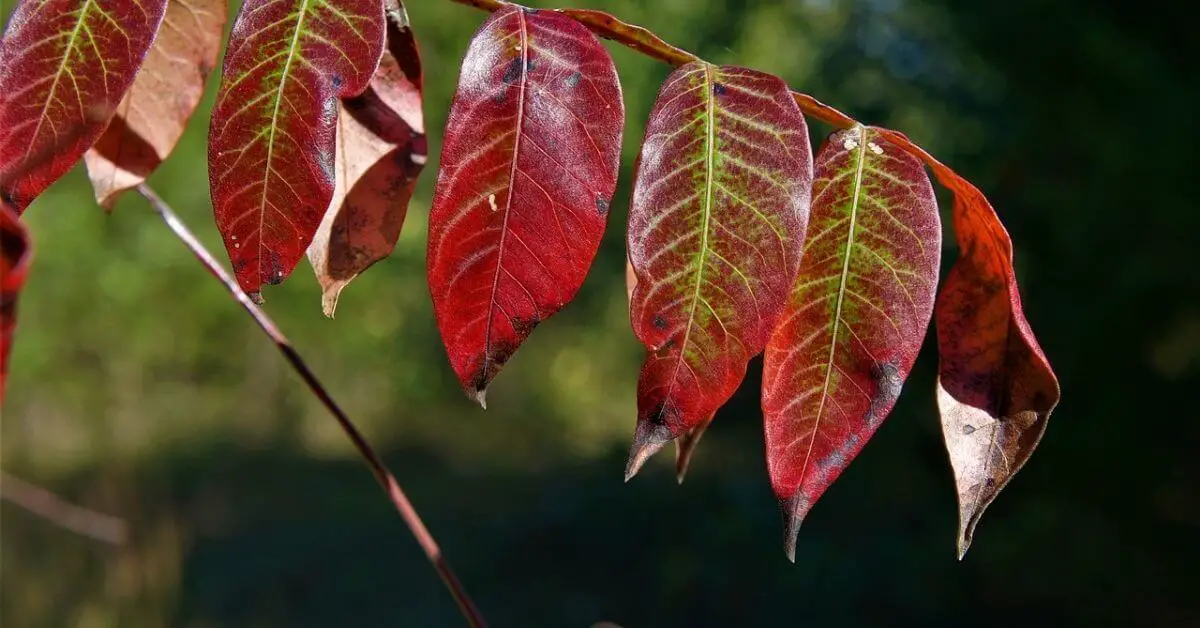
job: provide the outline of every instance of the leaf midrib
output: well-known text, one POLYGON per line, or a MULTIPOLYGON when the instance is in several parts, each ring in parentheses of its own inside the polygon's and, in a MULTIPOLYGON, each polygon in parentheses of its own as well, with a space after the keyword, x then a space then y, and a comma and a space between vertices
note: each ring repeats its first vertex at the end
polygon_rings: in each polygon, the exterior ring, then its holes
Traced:
POLYGON ((258 234, 259 254, 259 276, 262 276, 262 257, 265 247, 263 232, 266 214, 268 183, 274 170, 272 164, 276 132, 278 128, 278 117, 286 85, 290 77, 290 68, 297 53, 300 38, 311 0, 301 0, 297 13, 297 21, 289 47, 288 53, 282 69, 278 86, 276 90, 267 142, 267 152, 260 201, 258 234))
POLYGON ((675 370, 671 378, 666 398, 670 399, 677 381, 680 369, 687 358, 687 350, 690 334, 695 324, 696 310, 701 300, 700 293, 709 246, 708 237, 711 221, 711 211, 714 181, 715 141, 715 97, 713 93, 712 65, 704 64, 704 92, 706 99, 705 188, 702 225, 700 232, 701 240, 694 288, 690 310, 675 370))
POLYGON ((75 25, 64 47, 63 54, 39 116, 28 146, 22 160, 27 160, 35 147, 37 138, 50 106, 51 102, 55 101, 55 96, 62 76, 67 67, 70 58, 75 48, 77 39, 84 26, 89 10, 94 5, 94 0, 85 0, 84 4, 80 9, 75 25))
POLYGON ((828 398, 841 320, 841 312, 846 292, 848 279, 862 185, 862 179, 866 157, 867 135, 865 127, 857 126, 856 131, 858 155, 853 188, 849 222, 843 259, 843 267, 839 281, 833 322, 830 337, 830 347, 825 366, 826 374, 809 444, 804 461, 800 468, 802 473, 806 472, 813 452, 823 414, 825 403, 828 398))
POLYGON ((527 88, 529 67, 528 60, 529 50, 528 31, 524 11, 519 8, 516 12, 520 29, 521 65, 515 130, 506 197, 497 252, 497 258, 485 329, 482 374, 486 378, 491 359, 491 337, 500 275, 503 264, 504 250, 518 165, 518 160, 523 129, 524 107, 527 88))

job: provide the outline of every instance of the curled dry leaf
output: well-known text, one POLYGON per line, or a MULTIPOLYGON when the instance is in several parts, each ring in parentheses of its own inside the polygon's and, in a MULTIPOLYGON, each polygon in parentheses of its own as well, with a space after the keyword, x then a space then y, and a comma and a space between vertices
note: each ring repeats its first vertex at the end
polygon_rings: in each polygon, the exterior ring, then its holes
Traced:
POLYGON ((339 100, 361 94, 368 88, 384 49, 384 9, 381 0, 329 0, 295 3, 288 0, 246 0, 234 23, 223 65, 222 77, 209 133, 209 174, 215 217, 241 288, 259 301, 262 284, 278 284, 289 275, 306 251, 331 201, 335 182, 335 144, 339 100))
POLYGON ((1029 458, 1039 441, 1060 395, 1059 384, 1024 315, 1014 272, 1012 242, 988 200, 977 188, 898 133, 889 130, 892 140, 927 162, 940 182, 954 193, 954 227, 961 255, 946 277, 934 307, 940 360, 937 397, 945 441, 955 476, 960 512, 958 551, 960 559, 967 551, 982 513, 1029 458))
POLYGON ((18 295, 25 282, 28 268, 32 258, 32 243, 26 228, 19 218, 15 207, 8 202, 0 201, 0 401, 2 401, 8 372, 8 361, 16 326, 16 315, 18 295))
POLYGON ((505 5, 494 13, 474 36, 463 62, 458 88, 451 108, 430 217, 428 276, 438 326, 452 365, 466 393, 484 404, 486 387, 533 329, 574 298, 598 249, 616 183, 624 110, 616 71, 608 52, 587 29, 564 14, 505 5))
POLYGON ((784 510, 786 553, 794 561, 797 530, 814 503, 845 469, 890 412, 921 346, 933 310, 941 243, 940 223, 933 189, 921 162, 882 137, 878 129, 858 126, 832 134, 817 155, 809 233, 800 272, 785 313, 765 351, 762 394, 768 466, 772 487, 784 510))
POLYGON ((132 85, 119 105, 108 127, 84 157, 97 202, 109 211, 121 193, 135 187, 146 179, 173 150, 203 95, 206 79, 215 65, 226 20, 228 2, 224 0, 169 0, 159 33, 132 85))
POLYGON ((779 78, 748 69, 695 62, 677 68, 664 83, 650 116, 634 182, 627 245, 637 282, 631 300, 631 321, 635 334, 648 349, 638 386, 638 424, 626 472, 627 480, 661 446, 706 421, 732 395, 744 376, 748 360, 764 349, 797 275, 809 208, 812 167, 806 124, 786 85, 779 78))
POLYGON ((0 197, 20 213, 43 191, 68 171, 104 130, 137 73, 161 23, 167 0, 146 0, 136 3, 123 0, 24 0, 17 5, 0 44, 0 197))
POLYGON ((368 90, 361 95, 343 100, 338 122, 335 166, 336 179, 332 201, 307 251, 322 290, 323 312, 333 318, 340 291, 361 272, 391 254, 399 236, 416 181, 427 159, 422 108, 422 72, 417 44, 401 4, 388 14, 387 48, 368 90))

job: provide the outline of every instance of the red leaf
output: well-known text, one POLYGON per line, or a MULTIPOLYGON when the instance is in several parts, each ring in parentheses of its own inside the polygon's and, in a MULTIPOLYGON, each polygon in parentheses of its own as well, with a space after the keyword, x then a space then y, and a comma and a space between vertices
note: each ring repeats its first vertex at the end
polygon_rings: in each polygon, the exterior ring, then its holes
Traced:
POLYGON ((629 478, 661 446, 708 419, 734 392, 744 376, 748 360, 764 349, 796 277, 809 209, 812 166, 806 124, 786 85, 776 77, 748 69, 695 62, 680 67, 669 76, 651 113, 634 184, 628 236, 629 256, 638 279, 632 297, 631 320, 635 334, 649 349, 638 387, 638 426, 626 473, 629 478))
POLYGON ((18 295, 25 282, 28 269, 32 256, 32 243, 26 228, 19 218, 14 206, 6 202, 0 202, 0 401, 2 401, 8 370, 8 360, 16 325, 16 312, 18 295))
POLYGON ((624 110, 616 71, 606 50, 587 29, 563 14, 505 6, 494 13, 478 30, 464 59, 457 93, 452 104, 430 218, 428 276, 438 325, 453 367, 465 391, 483 404, 487 385, 535 327, 574 298, 598 249, 616 183, 624 110))
POLYGON ((308 255, 323 291, 323 309, 326 316, 333 317, 340 291, 355 277, 376 262, 390 255, 398 239, 414 186, 426 160, 426 146, 423 123, 421 66, 416 42, 402 5, 398 7, 387 28, 388 53, 384 55, 368 90, 363 95, 343 100, 339 117, 336 156, 336 182, 332 201, 308 250, 308 255))
POLYGON ((167 0, 144 0, 138 3, 121 0, 24 0, 17 6, 0 46, 0 194, 19 212, 74 165, 105 128, 135 76, 161 22, 167 0))
POLYGON ((961 255, 945 279, 935 307, 940 361, 938 399, 945 441, 955 475, 960 509, 958 552, 961 559, 968 548, 981 515, 1031 455, 1044 433, 1049 416, 1060 398, 1059 384, 1023 313, 1014 271, 1011 239, 984 195, 974 186, 895 131, 887 131, 890 138, 929 164, 938 180, 955 194, 954 227, 961 255))
POLYGON ((215 64, 225 23, 228 4, 226 0, 170 0, 160 31, 132 85, 119 105, 116 114, 105 131, 84 157, 98 204, 110 210, 119 195, 143 182, 173 150, 202 96, 206 79, 215 64))
POLYGON ((859 452, 890 411, 915 360, 931 318, 938 275, 941 235, 935 195, 921 162, 882 137, 878 129, 858 126, 832 134, 817 155, 810 230, 800 272, 786 313, 765 351, 762 397, 769 471, 773 489, 784 507, 786 552, 793 561, 798 527, 816 501, 859 452))
POLYGON ((278 0, 247 0, 240 11, 231 32, 209 136, 210 183, 216 219, 241 288, 257 298, 261 284, 278 284, 290 274, 309 245, 333 195, 336 127, 339 99, 361 94, 368 86, 378 64, 384 45, 383 3, 379 0, 325 0, 321 2, 278 0))

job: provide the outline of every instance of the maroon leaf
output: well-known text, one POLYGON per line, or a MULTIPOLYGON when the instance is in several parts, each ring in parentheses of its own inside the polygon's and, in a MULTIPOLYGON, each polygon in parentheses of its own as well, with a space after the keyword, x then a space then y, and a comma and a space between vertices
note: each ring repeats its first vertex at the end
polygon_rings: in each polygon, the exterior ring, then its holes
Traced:
POLYGON ((140 3, 121 0, 23 0, 16 8, 0 45, 0 198, 6 199, 19 214, 43 191, 67 172, 104 130, 139 69, 163 17, 167 0, 144 0, 140 3))
POLYGON ((800 272, 785 314, 765 351, 762 395, 768 466, 773 489, 784 507, 786 552, 793 561, 798 527, 816 501, 844 470, 890 412, 922 343, 932 312, 938 273, 941 237, 939 217, 932 187, 920 161, 884 139, 876 128, 856 126, 833 134, 817 155, 811 223, 800 272))
POLYGON ((384 55, 368 90, 362 95, 344 100, 339 115, 335 166, 336 178, 333 199, 307 252, 323 292, 323 309, 326 316, 333 317, 340 291, 355 277, 376 262, 390 255, 398 239, 414 186, 426 160, 426 146, 423 123, 421 66, 416 42, 402 4, 389 13, 387 34, 388 52, 384 55))
POLYGON ((926 161, 940 182, 954 193, 954 228, 961 254, 945 279, 935 307, 940 362, 937 398, 942 421, 943 433, 956 481, 960 513, 958 552, 960 560, 968 549, 981 515, 1029 458, 1044 433, 1049 416, 1060 398, 1059 384, 1024 315, 1013 266, 1012 242, 989 202, 977 188, 895 131, 887 131, 891 140, 926 161))
POLYGON ((166 158, 174 148, 203 95, 205 82, 215 64, 226 20, 228 2, 224 0, 169 0, 160 31, 132 85, 119 105, 116 114, 105 131, 84 157, 98 204, 110 210, 119 195, 143 182, 166 158))
POLYGON ((231 32, 209 136, 210 184, 216 219, 241 288, 256 298, 261 285, 280 283, 290 274, 306 250, 333 196, 336 129, 339 99, 355 96, 367 89, 384 48, 384 12, 381 0, 330 0, 294 3, 288 0, 248 0, 242 6, 231 32))
POLYGON ((628 235, 629 257, 636 275, 631 311, 633 330, 649 351, 639 379, 637 429, 626 473, 628 479, 661 446, 707 420, 733 393, 743 378, 748 360, 764 349, 795 279, 808 216, 812 163, 805 122, 786 85, 776 77, 748 69, 695 62, 677 68, 664 83, 649 119, 634 185, 628 235))
POLYGON ((616 71, 606 50, 587 29, 562 14, 507 5, 495 12, 477 32, 464 59, 457 93, 452 104, 430 218, 428 277, 438 324, 451 363, 465 391, 483 404, 488 384, 534 328, 574 298, 598 249, 616 182, 624 110, 616 71))
POLYGON ((16 312, 18 295, 25 282, 28 269, 32 256, 32 244, 27 230, 19 218, 15 207, 8 202, 0 201, 0 402, 2 402, 8 370, 8 360, 16 325, 16 312))

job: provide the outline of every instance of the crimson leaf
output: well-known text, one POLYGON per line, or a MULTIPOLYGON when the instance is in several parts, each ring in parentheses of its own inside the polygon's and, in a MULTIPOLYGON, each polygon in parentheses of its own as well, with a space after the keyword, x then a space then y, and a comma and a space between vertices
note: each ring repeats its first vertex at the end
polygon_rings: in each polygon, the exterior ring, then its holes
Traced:
POLYGON ((554 314, 575 296, 598 249, 616 183, 624 110, 616 70, 606 50, 587 29, 563 14, 504 5, 481 26, 466 53, 448 121, 430 218, 428 278, 438 325, 453 368, 467 394, 484 404, 487 386, 537 324, 554 314))

